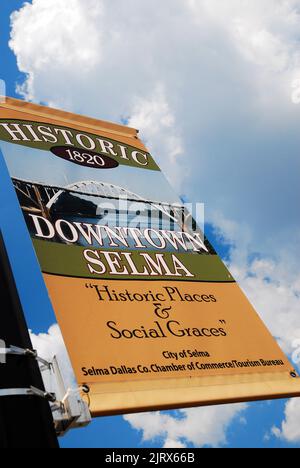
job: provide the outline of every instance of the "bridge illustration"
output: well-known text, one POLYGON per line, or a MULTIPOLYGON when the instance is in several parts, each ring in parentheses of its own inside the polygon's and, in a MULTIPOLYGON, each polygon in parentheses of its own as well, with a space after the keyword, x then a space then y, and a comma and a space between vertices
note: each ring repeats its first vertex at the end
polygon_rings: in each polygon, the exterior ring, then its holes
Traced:
POLYGON ((164 202, 145 199, 139 195, 123 187, 111 183, 89 180, 79 181, 63 187, 42 184, 31 181, 14 178, 12 180, 21 206, 24 213, 37 214, 49 219, 55 218, 60 215, 87 218, 105 218, 109 221, 109 215, 113 213, 117 218, 118 225, 126 225, 126 219, 131 220, 133 216, 139 215, 149 227, 160 229, 167 227, 172 230, 186 230, 191 221, 191 216, 180 203, 171 204, 164 202))

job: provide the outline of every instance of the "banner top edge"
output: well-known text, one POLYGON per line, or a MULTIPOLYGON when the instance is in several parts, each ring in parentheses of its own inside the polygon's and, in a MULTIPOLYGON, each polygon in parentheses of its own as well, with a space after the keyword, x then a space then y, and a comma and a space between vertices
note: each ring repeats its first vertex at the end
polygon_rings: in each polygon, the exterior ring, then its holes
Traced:
POLYGON ((79 114, 69 112, 58 109, 40 105, 9 97, 6 97, 4 102, 0 102, 0 108, 9 109, 29 114, 31 114, 43 117, 51 117, 64 123, 71 123, 78 122, 78 124, 96 130, 103 130, 107 132, 128 137, 126 138, 138 139, 138 130, 124 125, 89 117, 79 114))

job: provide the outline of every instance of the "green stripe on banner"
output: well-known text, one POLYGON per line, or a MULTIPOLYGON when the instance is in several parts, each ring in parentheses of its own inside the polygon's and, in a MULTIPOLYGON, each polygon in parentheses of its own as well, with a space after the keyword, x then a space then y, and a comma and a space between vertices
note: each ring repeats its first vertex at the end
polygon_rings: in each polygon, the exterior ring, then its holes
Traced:
POLYGON ((118 162, 118 164, 147 170, 160 171, 160 169, 150 154, 144 152, 140 149, 132 145, 126 144, 113 139, 88 132, 82 132, 70 127, 47 123, 45 127, 44 123, 26 120, 26 121, 11 119, 0 119, 0 140, 14 144, 49 152, 49 157, 53 156, 50 152, 52 148, 58 147, 75 148, 80 148, 85 149, 88 154, 88 150, 79 143, 83 139, 86 145, 88 140, 89 144, 93 143, 95 147, 90 150, 100 154, 108 154, 111 159, 118 162), (112 151, 103 151, 102 145, 111 144, 112 151), (67 143, 62 132, 68 132, 68 138, 67 143), (142 165, 138 161, 142 154, 142 165), (144 155, 147 159, 147 164, 145 164, 144 155), (36 138, 33 137, 32 132, 35 134, 36 138), (72 142, 71 146, 68 140, 72 142), (133 157, 136 152, 136 157, 133 157), (31 132, 28 129, 31 128, 31 132))
POLYGON ((86 247, 63 244, 41 240, 33 239, 34 245, 43 273, 72 277, 127 280, 158 280, 212 282, 234 282, 233 278, 221 260, 217 255, 204 255, 189 253, 172 253, 168 252, 158 253, 151 251, 124 250, 120 251, 109 249, 94 249, 86 247), (100 274, 91 272, 88 265, 99 271, 106 269, 100 274), (126 274, 116 274, 116 272, 123 272, 127 270, 126 274), (88 258, 84 253, 88 250, 88 258), (151 275, 153 271, 157 274, 151 275), (97 265, 94 260, 98 261, 97 265))

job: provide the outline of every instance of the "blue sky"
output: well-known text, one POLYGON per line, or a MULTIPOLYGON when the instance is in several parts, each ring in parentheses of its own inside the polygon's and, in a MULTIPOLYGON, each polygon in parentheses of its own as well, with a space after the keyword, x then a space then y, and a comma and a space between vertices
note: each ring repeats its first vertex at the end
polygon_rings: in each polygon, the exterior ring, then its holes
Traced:
MULTIPOLYGON (((206 233, 219 253, 226 261, 262 317, 287 353, 292 354, 295 340, 300 339, 299 299, 300 277, 297 263, 300 234, 299 212, 300 144, 299 122, 300 114, 297 91, 300 86, 300 55, 295 45, 300 38, 300 1, 267 0, 267 9, 257 0, 251 0, 242 11, 235 0, 225 0, 220 8, 216 0, 188 2, 190 10, 179 0, 167 0, 156 16, 157 2, 128 0, 127 9, 117 0, 105 6, 102 0, 32 1, 10 22, 10 14, 23 6, 23 1, 3 0, 0 7, 0 78, 6 81, 7 94, 118 122, 125 121, 138 128, 177 192, 194 202, 205 202, 207 224, 206 233), (7 44, 12 33, 11 49, 7 44)), ((191 433, 180 432, 175 442, 193 446, 260 447, 300 447, 299 402, 293 407, 286 401, 250 403, 240 410, 204 409, 182 413, 192 428, 191 433), (215 423, 214 429, 206 422, 209 418, 215 423), (205 434, 198 432, 201 424, 205 434)), ((0 159, 0 224, 6 241, 29 326, 36 336, 47 331, 55 319, 5 165, 0 159)), ((98 418, 88 428, 70 432, 60 443, 64 447, 158 447, 175 441, 168 422, 177 418, 177 413, 167 412, 156 419, 158 426, 166 422, 166 431, 148 431, 153 422, 148 416, 130 419, 121 417, 98 418)))

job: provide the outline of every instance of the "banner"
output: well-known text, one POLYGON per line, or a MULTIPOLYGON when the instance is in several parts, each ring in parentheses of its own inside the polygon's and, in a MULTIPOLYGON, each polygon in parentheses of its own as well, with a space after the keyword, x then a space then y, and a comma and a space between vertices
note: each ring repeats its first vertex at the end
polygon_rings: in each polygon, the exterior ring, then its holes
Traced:
POLYGON ((156 163, 139 138, 135 129, 68 113, 7 98, 0 106, 0 133, 1 147, 41 268, 51 301, 67 347, 78 382, 87 387, 86 397, 93 415, 99 415, 293 396, 300 396, 300 380, 295 371, 209 242, 168 184, 156 163))

